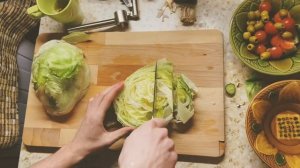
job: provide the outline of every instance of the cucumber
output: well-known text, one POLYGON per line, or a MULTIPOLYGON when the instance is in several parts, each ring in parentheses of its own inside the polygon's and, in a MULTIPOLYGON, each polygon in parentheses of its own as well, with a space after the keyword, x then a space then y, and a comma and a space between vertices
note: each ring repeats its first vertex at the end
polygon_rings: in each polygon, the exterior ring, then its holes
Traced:
POLYGON ((236 86, 232 83, 230 83, 226 85, 225 88, 226 94, 231 97, 233 97, 235 95, 236 91, 236 86))

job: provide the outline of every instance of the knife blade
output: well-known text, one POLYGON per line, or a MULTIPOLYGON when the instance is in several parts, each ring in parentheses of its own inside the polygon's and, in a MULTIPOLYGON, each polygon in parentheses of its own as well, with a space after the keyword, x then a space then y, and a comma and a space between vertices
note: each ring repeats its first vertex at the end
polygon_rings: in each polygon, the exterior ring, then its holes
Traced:
POLYGON ((154 86, 153 101, 153 105, 152 118, 155 118, 153 117, 156 111, 155 107, 156 109, 155 103, 157 102, 155 101, 156 99, 157 83, 157 75, 158 65, 156 60, 155 65, 155 69, 154 82, 154 86))

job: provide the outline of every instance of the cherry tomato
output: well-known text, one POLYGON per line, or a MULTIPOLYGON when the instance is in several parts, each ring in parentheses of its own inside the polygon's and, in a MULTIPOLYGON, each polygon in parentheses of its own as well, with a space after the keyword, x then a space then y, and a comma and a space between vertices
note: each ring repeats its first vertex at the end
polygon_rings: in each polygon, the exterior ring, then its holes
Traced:
POLYGON ((279 47, 281 45, 282 39, 280 36, 281 35, 276 35, 271 38, 271 42, 270 42, 272 46, 276 46, 279 47))
POLYGON ((257 31, 255 34, 256 37, 259 43, 261 43, 265 41, 267 37, 267 35, 265 31, 259 30, 261 31, 257 31))
POLYGON ((272 35, 276 34, 277 33, 277 29, 276 28, 272 22, 267 22, 265 25, 264 29, 267 34, 272 35))
POLYGON ((287 17, 289 18, 285 18, 282 22, 284 24, 284 28, 289 31, 292 31, 292 33, 295 29, 295 22, 293 18, 287 17))
POLYGON ((264 1, 265 2, 261 2, 259 6, 259 10, 260 12, 265 11, 266 11, 270 12, 272 7, 270 2, 264 1))
POLYGON ((287 53, 294 51, 296 48, 296 47, 295 43, 290 41, 284 40, 282 40, 280 44, 280 46, 286 54, 287 53))
POLYGON ((279 13, 279 12, 275 14, 273 18, 274 22, 277 23, 281 23, 282 21, 281 17, 279 13))
POLYGON ((282 48, 278 47, 273 47, 269 49, 270 55, 271 53, 271 58, 274 59, 279 59, 283 56, 283 52, 282 48))
POLYGON ((256 53, 259 55, 266 51, 266 49, 265 45, 261 44, 259 44, 256 49, 256 53))
MULTIPOLYGON (((280 12, 278 12, 274 15, 273 19, 275 23, 282 23, 283 19, 280 14, 280 12)), ((288 12, 287 18, 291 18, 291 16, 288 12)))

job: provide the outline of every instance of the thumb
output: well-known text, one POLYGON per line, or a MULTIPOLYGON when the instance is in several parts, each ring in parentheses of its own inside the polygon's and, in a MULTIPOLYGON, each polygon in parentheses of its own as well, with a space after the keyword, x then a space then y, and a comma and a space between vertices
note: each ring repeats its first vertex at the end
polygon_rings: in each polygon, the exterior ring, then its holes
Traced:
POLYGON ((112 144, 119 140, 119 139, 123 137, 129 133, 134 130, 134 128, 128 127, 125 127, 121 128, 115 131, 108 133, 110 134, 109 138, 110 136, 110 144, 112 144))

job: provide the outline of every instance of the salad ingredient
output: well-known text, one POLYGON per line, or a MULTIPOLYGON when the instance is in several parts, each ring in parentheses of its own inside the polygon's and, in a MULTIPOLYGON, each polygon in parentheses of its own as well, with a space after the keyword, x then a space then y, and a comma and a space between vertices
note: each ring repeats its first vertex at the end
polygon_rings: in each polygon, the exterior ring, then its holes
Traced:
POLYGON ((243 34, 243 38, 247 43, 247 50, 256 55, 262 60, 278 60, 291 55, 298 51, 296 46, 299 42, 299 35, 298 30, 295 20, 291 17, 290 12, 286 9, 280 9, 275 12, 269 0, 262 0, 259 6, 259 10, 255 10, 247 12, 247 25, 246 30, 243 34))
POLYGON ((176 120, 176 123, 185 124, 191 119, 194 114, 193 100, 198 90, 195 84, 183 74, 173 74, 173 64, 165 59, 157 61, 156 65, 149 65, 137 70, 126 79, 124 89, 114 101, 114 106, 118 121, 122 124, 126 126, 138 127, 147 121, 153 118, 162 118, 167 121, 176 120))
POLYGON ((269 48, 270 55, 271 53, 271 58, 274 59, 280 59, 281 58, 283 54, 283 50, 279 47, 275 47, 277 46, 273 47, 270 49, 269 48))
POLYGON ((62 41, 57 40, 53 40, 44 44, 40 49, 34 59, 32 69, 32 80, 36 94, 46 110, 47 113, 52 116, 61 116, 70 113, 73 108, 78 101, 83 97, 87 90, 90 82, 90 73, 88 65, 85 63, 83 53, 80 49, 72 45, 62 41))
POLYGON ((260 30, 255 33, 255 37, 256 37, 259 43, 261 43, 265 41, 267 37, 267 35, 265 31, 260 30))
POLYGON ((271 57, 271 53, 269 51, 265 51, 267 52, 264 52, 260 54, 260 58, 263 60, 267 60, 271 57))
POLYGON ((225 90, 228 96, 233 97, 235 95, 236 91, 236 86, 232 83, 230 83, 225 86, 225 90))
POLYGON ((272 7, 270 2, 266 1, 263 1, 259 6, 259 10, 260 12, 265 11, 266 11, 270 12, 272 7))
POLYGON ((259 55, 260 55, 265 52, 266 52, 266 48, 267 49, 264 44, 259 44, 256 49, 256 53, 259 55))

